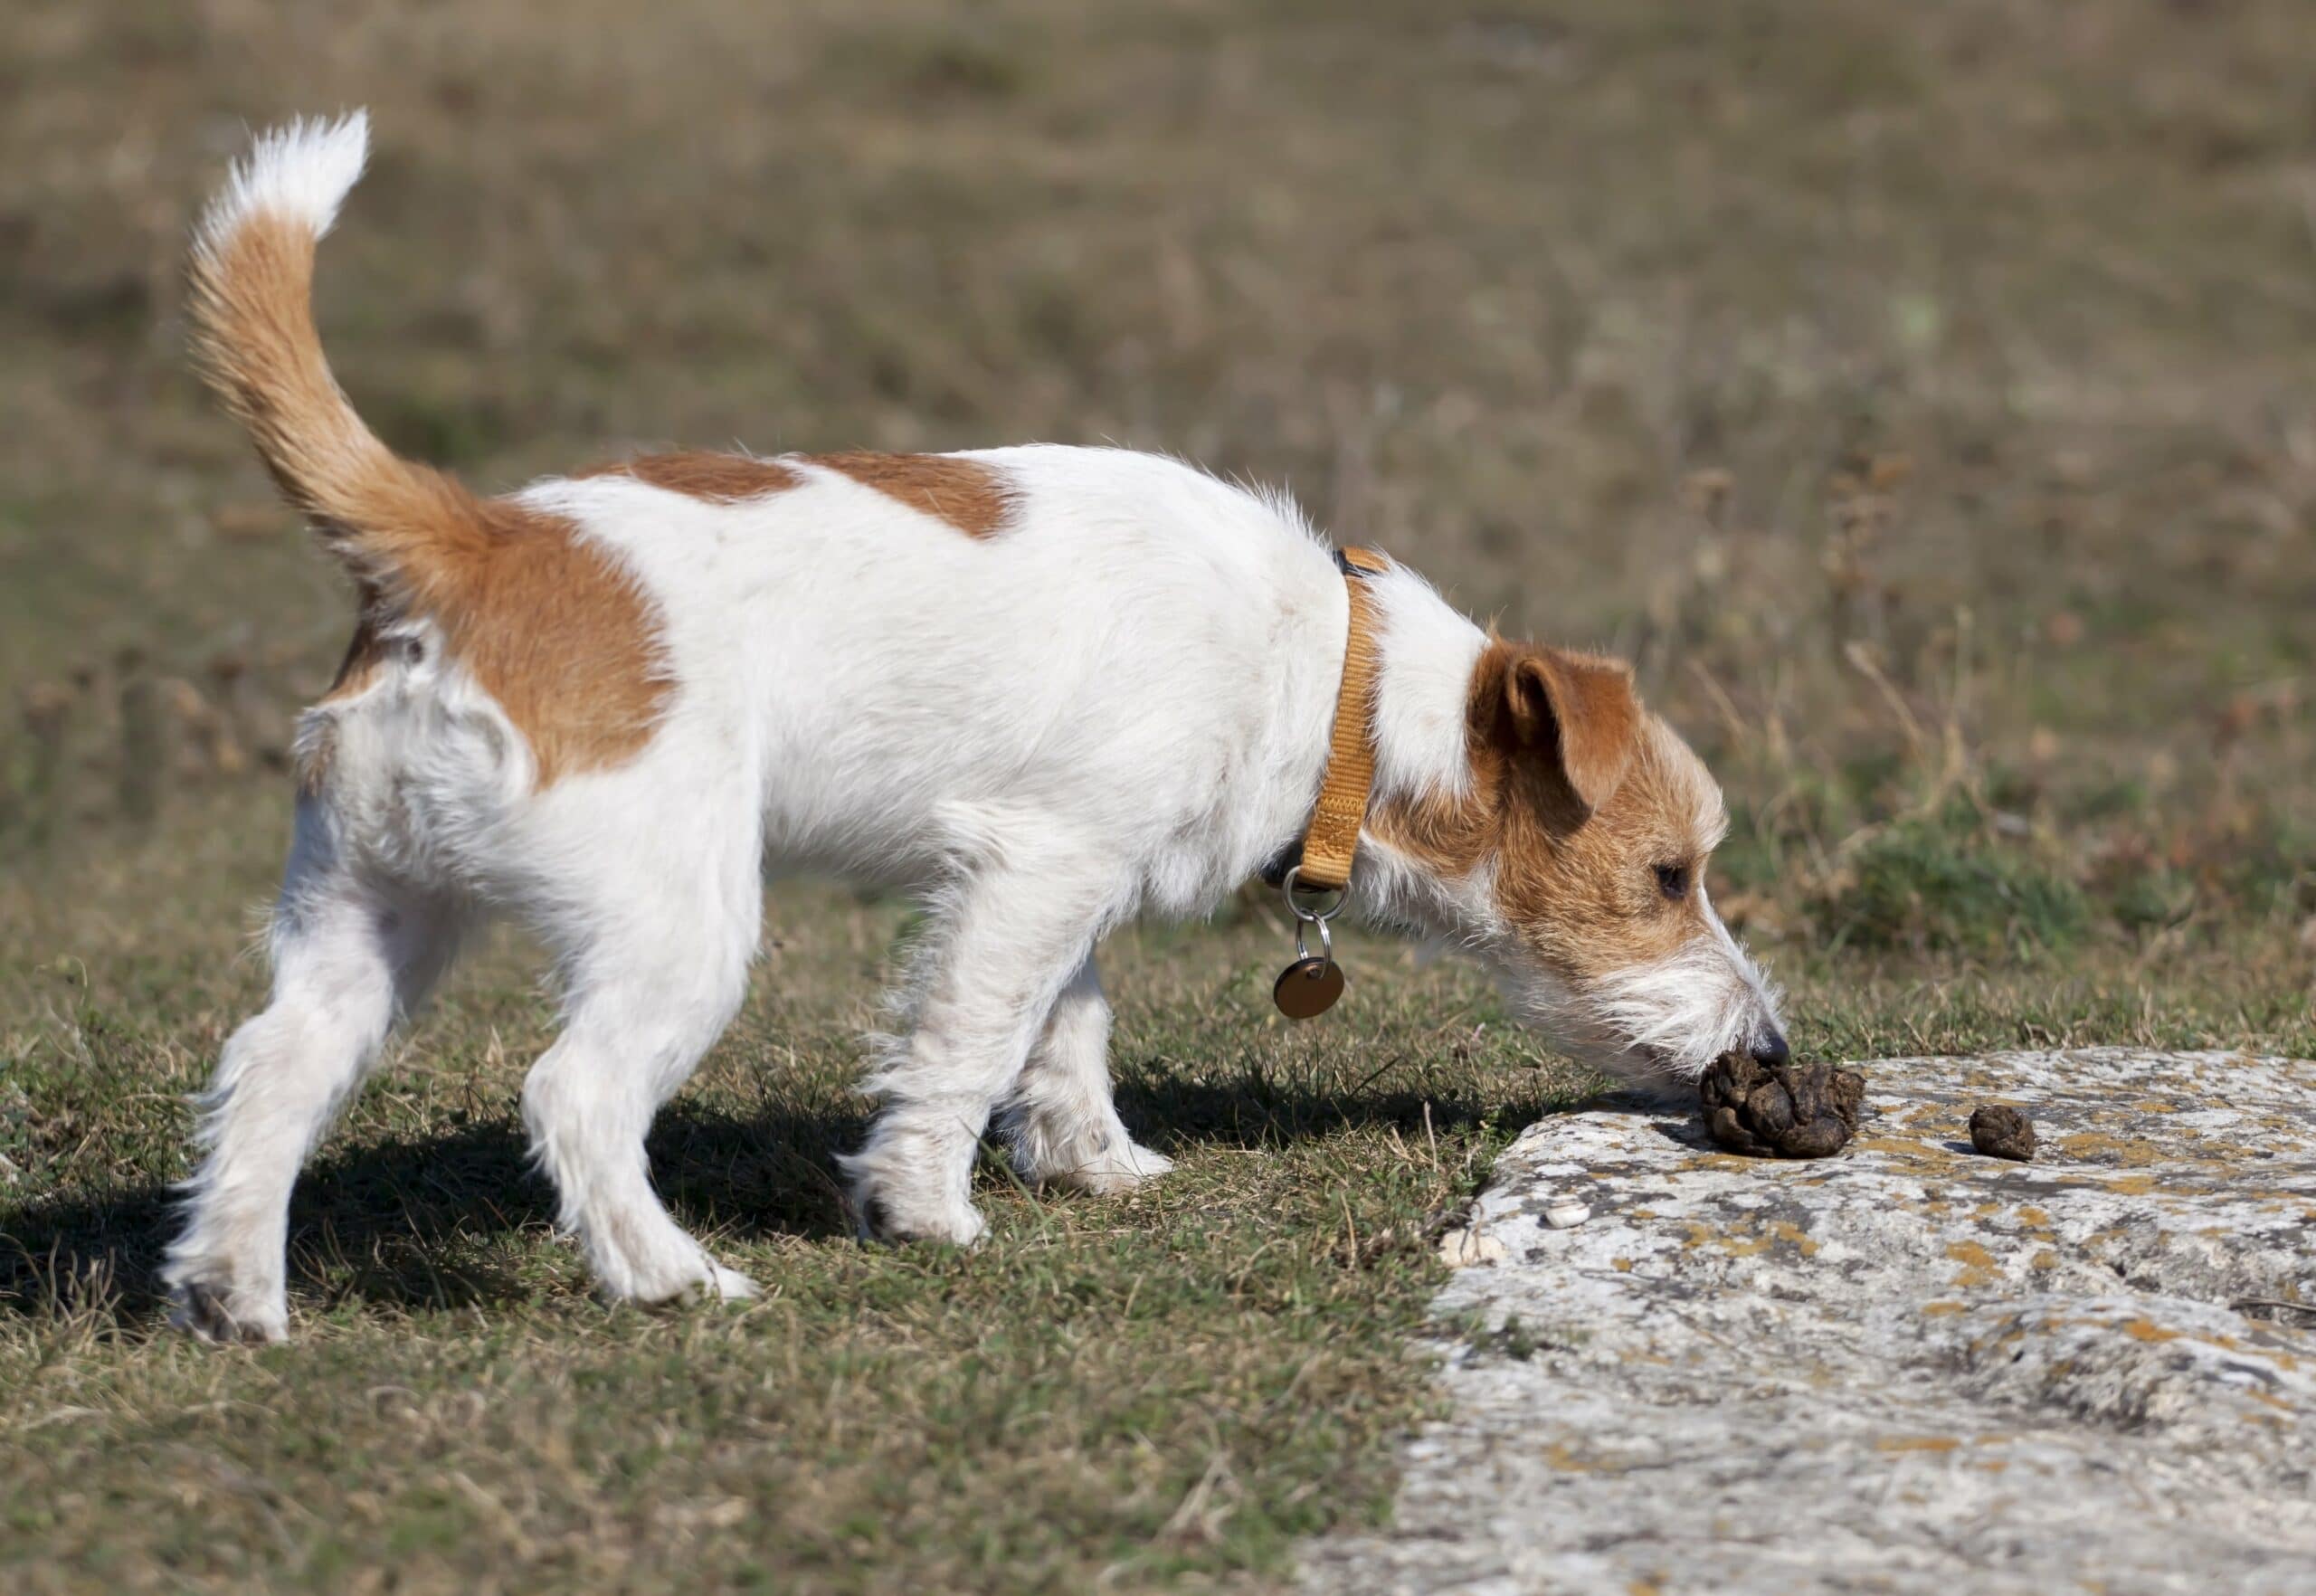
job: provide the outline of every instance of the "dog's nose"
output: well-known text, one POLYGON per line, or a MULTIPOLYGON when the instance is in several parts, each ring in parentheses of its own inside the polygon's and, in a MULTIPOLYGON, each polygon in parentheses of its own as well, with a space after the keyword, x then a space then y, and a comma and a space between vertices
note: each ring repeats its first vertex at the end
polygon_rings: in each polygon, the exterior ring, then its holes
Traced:
POLYGON ((1789 1059, 1789 1050, 1786 1039, 1772 1025, 1756 1034, 1749 1046, 1750 1056, 1759 1065, 1771 1068, 1786 1065, 1789 1059))

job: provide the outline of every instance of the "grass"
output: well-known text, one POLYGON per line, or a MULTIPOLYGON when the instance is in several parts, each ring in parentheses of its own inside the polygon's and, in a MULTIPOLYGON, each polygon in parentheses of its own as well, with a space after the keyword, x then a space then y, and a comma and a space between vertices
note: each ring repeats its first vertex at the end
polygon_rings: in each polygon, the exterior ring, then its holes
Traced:
MULTIPOLYGON (((393 441, 494 487, 641 444, 924 448, 1034 438, 1155 446, 1294 489, 1340 535, 1391 547, 1507 629, 1617 647, 1725 780, 1738 823, 1713 869, 1716 898, 1776 968, 1802 1051, 1838 1058, 2111 1042, 2316 1051, 2316 760, 2308 714, 2316 569, 2313 36, 2294 0, 1860 8, 1822 1, 1340 5, 894 0, 783 7, 574 0, 551 31, 517 5, 295 11, 109 0, 28 18, 1 65, 0 279, 0 680, 20 718, 0 746, 0 1574, 25 1590, 732 1585, 840 1591, 1269 1585, 1301 1536, 1383 1511, 1391 1440, 1426 1412, 1425 1369, 1404 1350, 1439 1278, 1430 1244, 1510 1135, 1588 1084, 1515 1035, 1467 974, 1362 941, 1344 1010, 1301 1031, 1269 1018, 1265 990, 1287 940, 1259 898, 1197 927, 1137 929, 1107 951, 1124 1109, 1182 1168, 1128 1202, 1042 1200, 986 1167, 992 1243, 971 1255, 860 1247, 842 1227, 830 1165, 867 1112, 848 1084, 908 907, 816 885, 772 895, 770 954, 741 1019, 656 1132, 654 1170, 681 1215, 769 1288, 746 1308, 648 1316, 595 1305, 523 1160, 514 1094, 549 1031, 535 958, 508 938, 458 978, 322 1147, 293 1211, 293 1345, 206 1353, 157 1334, 151 1277, 196 1084, 264 983, 250 941, 286 831, 285 717, 328 679, 350 606, 183 368, 182 230, 249 122, 366 102, 381 148, 321 263, 321 322, 346 382, 393 441)), ((1582 1327, 1506 1327, 1502 1356, 1582 1327)))
MULTIPOLYGON (((1058 1589, 1275 1566, 1296 1537, 1376 1506, 1389 1436, 1421 1411, 1403 1349, 1429 1290, 1432 1240, 1510 1131, 1582 1086, 1476 1017, 1475 990, 1383 945, 1364 949, 1355 1027, 1296 1031, 1263 1013, 1265 924, 1118 939, 1120 1088, 1127 1115, 1184 1160, 1185 1177, 1126 1202, 1041 1201, 992 1165, 981 1193, 998 1233, 977 1253, 859 1245, 839 1208, 829 1154, 858 1139, 866 1107, 848 1088, 877 979, 903 928, 904 907, 812 889, 774 904, 780 947, 739 1023, 654 1135, 654 1164, 677 1210, 769 1290, 746 1308, 658 1315, 603 1309, 549 1224, 550 1197, 526 1168, 515 1099, 523 1066, 548 1035, 520 948, 494 949, 363 1098, 301 1186, 294 1221, 301 1339, 287 1350, 213 1356, 156 1334, 150 1272, 185 1128, 178 1104, 261 973, 230 958, 235 917, 91 969, 65 942, 11 982, 11 1010, 39 1017, 11 1036, 5 1150, 47 1193, 14 1211, 0 1273, 0 1493, 24 1579, 329 1585, 390 1557, 412 1588, 530 1588, 548 1579, 768 1584, 780 1589, 1058 1589), (123 1519, 124 1491, 168 1509, 123 1519)), ((180 902, 262 859, 181 864, 135 842, 109 880, 125 908, 157 888, 180 902)))
MULTIPOLYGON (((2063 873, 2038 865, 2021 850, 1988 846, 1966 817, 1959 823, 1941 816, 1910 819, 1871 839, 1856 851, 1846 880, 1822 904, 1819 917, 1830 936, 1868 950, 1908 946, 1993 956, 2022 950, 2070 951, 2083 937, 2091 914, 2083 891, 2063 873)), ((2135 924, 2162 918, 2146 912, 2160 898, 2159 888, 2135 889, 2115 905, 2118 917, 2135 924)))

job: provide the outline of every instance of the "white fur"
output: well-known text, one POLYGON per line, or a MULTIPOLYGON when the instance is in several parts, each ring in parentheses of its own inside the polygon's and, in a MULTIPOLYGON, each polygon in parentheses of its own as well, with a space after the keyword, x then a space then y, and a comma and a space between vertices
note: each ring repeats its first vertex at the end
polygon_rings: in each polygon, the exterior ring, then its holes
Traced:
POLYGON ((1722 1054, 1751 1041, 1753 1031, 1775 1012, 1775 1000, 1763 978, 1708 903, 1704 912, 1710 934, 1666 958, 1615 973, 1592 997, 1590 1018, 1621 1053, 1611 1064, 1630 1072, 1662 1072, 1682 1082, 1694 1081, 1722 1054))
POLYGON ((1471 788, 1471 769, 1466 742, 1473 670, 1486 643, 1481 630, 1445 603, 1434 589, 1410 567, 1396 565, 1369 581, 1378 617, 1379 651, 1385 667, 1379 676, 1372 729, 1377 754, 1376 791, 1381 797, 1463 797, 1471 788))
MULTIPOLYGON (((983 1230, 968 1187, 979 1142, 994 1119, 1030 1178, 1115 1192, 1170 1166, 1128 1135, 1110 1101, 1096 940, 1133 915, 1203 913, 1304 830, 1322 776, 1343 654, 1349 601, 1328 549, 1288 502, 1231 487, 1172 460, 1119 451, 1037 446, 971 454, 1005 480, 1015 502, 1001 532, 978 539, 834 470, 792 461, 803 484, 739 504, 707 502, 617 474, 536 483, 523 501, 565 518, 629 572, 660 621, 671 703, 649 745, 621 766, 565 776, 544 789, 520 732, 422 620, 401 622, 369 688, 308 712, 300 739, 333 751, 323 789, 304 799, 274 929, 274 1001, 229 1040, 212 1093, 187 1224, 166 1263, 182 1322, 206 1335, 277 1337, 286 1329, 281 1260, 287 1198, 299 1163, 485 902, 533 926, 556 956, 566 1028, 527 1076, 522 1110, 537 1154, 604 1290, 641 1301, 749 1292, 670 1219, 650 1185, 644 1133, 735 1012, 758 940, 764 870, 822 869, 917 890, 933 910, 896 1029, 868 1083, 885 1106, 865 1148, 847 1162, 865 1217, 891 1233, 969 1243, 983 1230)), ((1380 798, 1466 789, 1465 707, 1482 634, 1410 571, 1376 577, 1382 671, 1373 727, 1380 798)), ((204 225, 284 204, 325 228, 363 159, 360 116, 262 138, 204 225)), ((1484 877, 1443 882, 1377 844, 1362 854, 1360 906, 1515 963, 1484 877)), ((1729 1028, 1729 978, 1685 970, 1636 974, 1617 1021, 1632 1042, 1695 1052, 1706 1021, 1651 1017, 1712 1008, 1714 1037, 1729 1028)))
POLYGON ((197 248, 221 245, 251 216, 263 213, 305 221, 318 239, 331 230, 343 201, 360 177, 366 160, 369 131, 366 111, 356 110, 336 119, 299 119, 259 136, 233 168, 226 185, 205 210, 197 230, 197 248))

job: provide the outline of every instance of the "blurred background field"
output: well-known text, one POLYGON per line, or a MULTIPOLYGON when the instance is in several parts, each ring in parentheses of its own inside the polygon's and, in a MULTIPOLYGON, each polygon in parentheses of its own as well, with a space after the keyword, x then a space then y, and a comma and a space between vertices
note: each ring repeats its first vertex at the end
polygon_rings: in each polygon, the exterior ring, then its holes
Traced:
POLYGON ((62 820, 101 819, 117 793, 121 656, 164 678, 179 775, 280 784, 229 765, 278 758, 281 715, 327 679, 346 606, 181 357, 181 244, 190 213, 252 125, 316 108, 373 107, 380 153, 323 261, 322 319, 344 380, 394 442, 497 488, 640 444, 937 448, 1018 440, 1118 441, 1293 488, 1331 530, 1385 545, 1508 628, 1620 648, 1727 776, 1744 814, 1723 892, 1761 926, 1915 946, 1983 941, 1983 907, 1934 902, 1947 866, 1997 888, 2028 867, 2055 884, 2005 936, 2144 935, 2310 916, 2307 674, 2316 639, 2316 120, 2307 19, 2291 4, 1959 4, 1920 15, 1837 5, 1438 6, 935 5, 574 6, 283 6, 214 3, 42 8, 22 21, 5 77, 0 449, 0 666, 27 717, 10 758, 18 828, 37 817, 43 736, 61 737, 62 820))
POLYGON ((2316 33, 2300 0, 1973 0, 1913 8, 1819 0, 1169 4, 300 4, 98 2, 17 8, 0 84, 0 1230, 19 1446, 0 1468, 0 1515, 48 1577, 323 1583, 401 1547, 412 1589, 683 1565, 844 1587, 1267 1579, 1296 1535, 1374 1504, 1381 1439, 1419 1408, 1419 1378, 1393 1349, 1429 1286, 1425 1234, 1512 1127, 1582 1085, 1505 1037, 1478 985, 1380 946, 1343 1020, 1289 1037, 1260 1017, 1277 929, 1251 898, 1208 929, 1137 934, 1115 954, 1128 1107, 1186 1156, 1179 1195, 1142 1211, 1041 1202, 991 1176, 1003 1263, 862 1255, 835 1236, 825 1155, 859 1120, 844 1084, 902 908, 818 890, 773 899, 766 977, 658 1149, 661 1178, 784 1296, 732 1323, 592 1318, 520 1164, 511 1095, 547 1023, 520 946, 493 949, 359 1104, 300 1208, 299 1291, 317 1346, 208 1362, 153 1340, 148 1268, 192 1087, 263 974, 242 952, 286 834, 288 717, 328 680, 351 606, 183 360, 184 230, 250 128, 293 113, 370 106, 377 154, 321 259, 319 317, 341 379, 389 441, 493 489, 642 445, 936 449, 1035 439, 1150 447, 1292 489, 1339 538, 1379 543, 1510 631, 1622 651, 1724 780, 1737 820, 1714 893, 1792 990, 1795 1039, 1811 1055, 2134 1040, 2316 1052, 2316 33), (620 1408, 527 1385, 567 1363, 573 1377, 689 1392, 648 1445, 620 1408), (1036 1271, 1134 1326, 1095 1362, 1018 1287, 1036 1271), (448 1392, 499 1369, 517 1432, 482 1443, 448 1392), (889 1409, 846 1428, 845 1357, 885 1380, 889 1409), (765 1336, 814 1405, 764 1410, 765 1336), (1176 1292, 1156 1322, 1126 1281, 1156 1271, 1176 1292), (678 1377, 685 1359, 739 1382, 710 1401, 678 1377), (972 1415, 1037 1391, 1036 1421, 972 1415), (819 1507, 770 1510, 774 1479, 819 1507))

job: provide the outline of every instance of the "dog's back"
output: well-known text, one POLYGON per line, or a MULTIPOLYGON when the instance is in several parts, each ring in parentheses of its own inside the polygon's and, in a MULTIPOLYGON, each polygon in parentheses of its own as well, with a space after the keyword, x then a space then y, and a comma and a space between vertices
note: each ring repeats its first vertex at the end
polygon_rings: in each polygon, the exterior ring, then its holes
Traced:
POLYGON ((655 481, 652 463, 527 489, 520 501, 564 518, 618 553, 661 616, 666 667, 679 686, 668 736, 701 758, 758 762, 772 852, 782 859, 917 877, 960 850, 971 853, 1006 810, 1103 832, 1119 869, 1235 882, 1304 799, 1324 691, 1339 666, 1344 599, 1327 555, 1290 512, 1170 460, 1121 451, 1035 447, 941 456, 790 457, 754 463, 774 474, 765 490, 733 500, 655 481), (1286 812, 1247 812, 1248 784, 1278 789, 1286 812), (944 512, 957 502, 1002 506, 986 523, 944 512), (1160 856, 1188 847, 1199 860, 1160 856))

